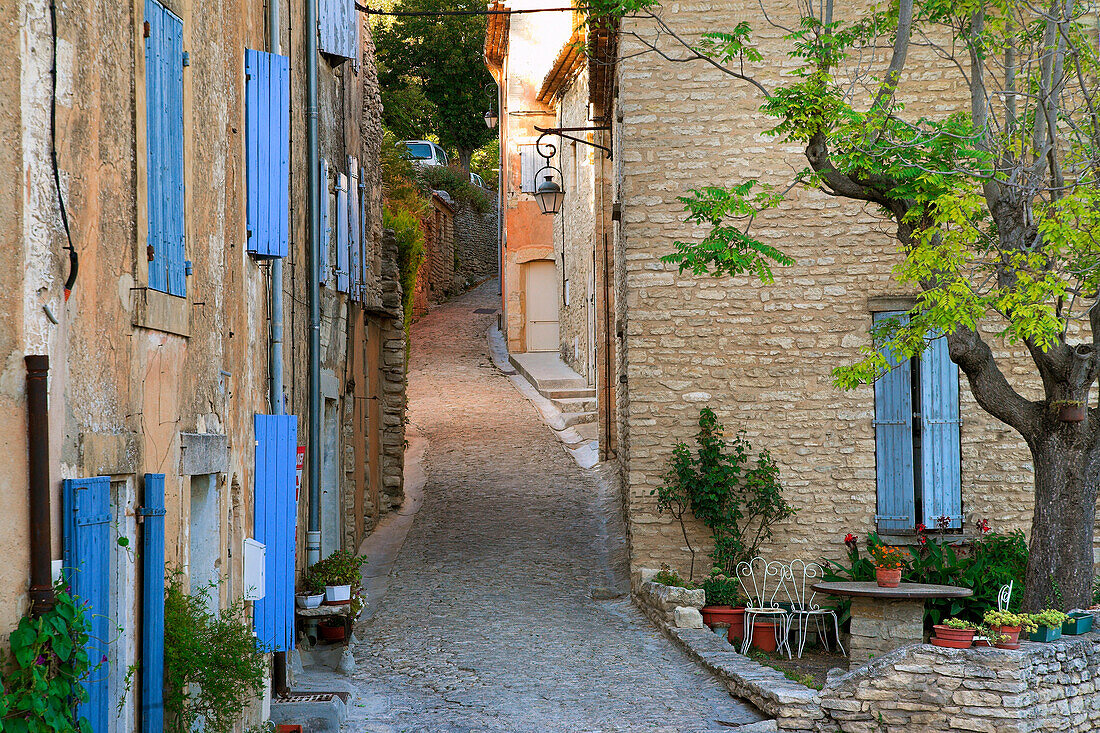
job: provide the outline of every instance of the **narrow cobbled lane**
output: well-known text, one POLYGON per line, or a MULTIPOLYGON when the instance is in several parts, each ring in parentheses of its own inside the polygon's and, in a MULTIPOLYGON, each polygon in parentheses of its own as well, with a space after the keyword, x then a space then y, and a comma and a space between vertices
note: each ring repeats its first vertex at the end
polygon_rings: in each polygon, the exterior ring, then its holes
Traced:
POLYGON ((716 731, 759 718, 665 639, 624 597, 608 601, 593 600, 592 589, 607 586, 601 547, 595 482, 573 463, 528 401, 491 365, 485 333, 497 316, 475 310, 496 308, 496 283, 490 282, 432 312, 413 326, 409 376, 409 419, 427 440, 425 499, 395 564, 390 588, 376 614, 358 629, 356 685, 363 693, 349 711, 348 731, 466 731, 716 731))

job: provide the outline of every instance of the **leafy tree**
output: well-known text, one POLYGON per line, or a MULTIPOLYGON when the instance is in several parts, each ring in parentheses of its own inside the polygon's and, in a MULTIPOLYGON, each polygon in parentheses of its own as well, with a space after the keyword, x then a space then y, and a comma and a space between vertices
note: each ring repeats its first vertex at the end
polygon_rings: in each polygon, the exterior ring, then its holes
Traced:
MULTIPOLYGON (((380 85, 382 89, 384 123, 401 138, 423 138, 434 133, 444 147, 456 151, 460 167, 469 172, 471 154, 497 134, 485 125, 483 114, 496 104, 495 84, 484 63, 483 54, 486 20, 484 15, 421 15, 396 17, 386 24, 380 22, 375 30, 380 85)), ((484 4, 469 0, 399 0, 392 6, 394 11, 430 12, 462 10, 484 10, 484 4)))
MULTIPOLYGON (((662 16, 658 0, 588 0, 587 13, 606 19, 631 18, 623 26, 633 41, 670 60, 702 63, 726 72, 732 83, 749 85, 759 96, 762 111, 774 119, 773 138, 802 145, 808 166, 791 182, 874 208, 893 221, 902 258, 894 277, 920 294, 907 316, 874 328, 861 360, 834 370, 837 385, 846 388, 873 381, 890 369, 889 352, 907 359, 922 352, 933 338, 946 334, 950 357, 962 370, 980 407, 1021 434, 1034 461, 1035 499, 1024 608, 1036 611, 1058 596, 1069 607, 1091 603, 1093 530, 1100 473, 1100 410, 1090 407, 1083 422, 1060 421, 1058 408, 1068 403, 1086 405, 1100 372, 1100 90, 1096 19, 1079 0, 898 0, 862 11, 851 21, 834 21, 831 0, 797 2, 798 18, 786 28, 760 3, 759 25, 781 28, 796 69, 775 85, 754 74, 766 61, 753 42, 750 23, 688 39, 662 16), (931 58, 959 82, 970 103, 969 112, 920 116, 907 112, 897 97, 915 57, 931 58), (1012 387, 986 339, 989 330, 1025 347, 1044 391, 1041 399, 1028 399, 1012 387)), ((711 227, 702 242, 678 242, 668 261, 693 272, 732 275, 750 273, 769 282, 772 266, 790 263, 789 256, 752 236, 753 216, 780 203, 787 190, 748 180, 732 187, 699 189, 682 198, 691 220, 711 227)))

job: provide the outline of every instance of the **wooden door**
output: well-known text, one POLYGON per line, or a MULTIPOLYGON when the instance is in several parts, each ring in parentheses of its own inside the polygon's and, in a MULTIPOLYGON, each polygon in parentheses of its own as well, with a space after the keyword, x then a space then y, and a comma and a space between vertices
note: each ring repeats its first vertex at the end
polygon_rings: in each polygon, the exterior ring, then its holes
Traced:
POLYGON ((558 291, 557 286, 558 278, 556 264, 551 260, 540 260, 528 263, 526 267, 526 337, 528 351, 559 351, 558 291))

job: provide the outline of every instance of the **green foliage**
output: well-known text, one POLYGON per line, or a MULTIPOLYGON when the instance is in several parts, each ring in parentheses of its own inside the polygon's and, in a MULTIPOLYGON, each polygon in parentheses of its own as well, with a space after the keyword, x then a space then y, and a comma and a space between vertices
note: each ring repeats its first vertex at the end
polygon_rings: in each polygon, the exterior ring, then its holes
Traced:
MULTIPOLYGON (((973 596, 966 598, 928 599, 925 604, 925 624, 928 628, 946 618, 958 617, 977 625, 989 609, 995 609, 1000 588, 1012 581, 1016 589, 1022 589, 1028 556, 1028 548, 1023 533, 1018 530, 1009 534, 989 533, 974 539, 961 552, 948 543, 950 536, 940 534, 937 542, 919 534, 925 541, 910 549, 908 560, 903 567, 902 578, 904 582, 958 586, 973 589, 973 596)), ((861 556, 857 543, 850 543, 848 551, 847 563, 823 560, 824 580, 866 582, 875 580, 874 564, 866 557, 861 556)), ((877 534, 869 533, 867 543, 869 548, 883 545, 877 534)), ((1015 591, 1010 601, 1010 609, 1019 609, 1021 594, 1015 591)), ((842 604, 842 621, 848 620, 848 604, 842 604)))
MULTIPOLYGON (((387 128, 403 138, 425 138, 434 134, 445 148, 458 151, 460 157, 467 156, 498 134, 487 128, 483 118, 485 112, 496 105, 496 87, 483 59, 486 19, 484 15, 456 16, 429 15, 401 17, 378 22, 374 27, 375 41, 383 105, 383 120, 387 128)), ((484 5, 470 0, 397 0, 391 9, 398 11, 484 10, 484 5)))
POLYGON ((738 606, 743 605, 744 601, 739 584, 735 577, 728 576, 718 567, 712 567, 710 574, 701 582, 701 587, 705 592, 706 605, 717 605, 738 606))
POLYGON ((733 573, 737 563, 755 556, 762 543, 770 539, 774 525, 794 515, 795 509, 783 499, 778 467, 767 450, 762 450, 753 461, 749 459, 752 447, 740 432, 728 446, 723 437, 723 428, 712 409, 706 408, 700 411, 699 430, 696 436, 697 450, 694 454, 685 443, 676 444, 662 487, 652 492, 657 496, 659 510, 672 513, 680 523, 686 540, 683 517, 688 509, 713 532, 714 545, 711 558, 728 575, 733 573))
POLYGON ((67 591, 58 586, 54 608, 37 617, 24 616, 9 637, 10 649, 0 665, 0 730, 12 733, 93 733, 86 718, 75 719, 74 703, 88 700, 84 682, 99 665, 101 660, 90 660, 85 647, 89 639, 89 626, 83 605, 78 605, 67 591))
POLYGON ((1055 609, 1045 609, 1037 613, 1029 615, 1031 620, 1037 627, 1044 627, 1060 629, 1063 623, 1067 620, 1068 616, 1064 613, 1055 609))
POLYGON ((1029 632, 1037 630, 1037 626, 1030 614, 1015 613, 1010 611, 1001 611, 994 608, 987 611, 983 617, 983 622, 986 626, 993 627, 1021 627, 1022 630, 1029 632))
POLYGON ((413 300, 418 271, 424 255, 424 236, 418 217, 407 209, 392 209, 388 205, 383 207, 383 227, 394 231, 398 249, 398 261, 400 280, 403 289, 402 298, 406 335, 411 324, 413 300))
POLYGON ((486 187, 493 190, 498 190, 499 180, 500 152, 499 140, 495 138, 487 142, 473 153, 471 160, 471 172, 480 175, 486 187))
POLYGON ((684 580, 678 573, 671 569, 666 565, 651 578, 652 582, 662 585, 673 587, 678 587, 691 589, 695 586, 689 581, 684 580))
POLYGON ((458 167, 424 166, 419 172, 419 176, 429 188, 447 191, 457 204, 465 204, 480 214, 488 213, 495 206, 495 201, 483 190, 470 182, 468 174, 458 167))
POLYGON ((973 623, 952 617, 947 619, 942 622, 943 625, 951 629, 960 630, 967 630, 976 628, 973 623))
POLYGON ((267 667, 263 653, 258 647, 242 601, 238 601, 215 616, 208 609, 208 600, 213 587, 206 587, 193 594, 188 593, 186 577, 177 571, 169 574, 165 602, 165 695, 166 729, 172 733, 189 733, 200 724, 206 733, 231 733, 250 700, 261 693, 267 667))
POLYGON ((311 565, 307 574, 321 586, 332 585, 349 585, 355 588, 362 584, 361 568, 367 561, 366 556, 360 556, 345 550, 339 550, 311 565))

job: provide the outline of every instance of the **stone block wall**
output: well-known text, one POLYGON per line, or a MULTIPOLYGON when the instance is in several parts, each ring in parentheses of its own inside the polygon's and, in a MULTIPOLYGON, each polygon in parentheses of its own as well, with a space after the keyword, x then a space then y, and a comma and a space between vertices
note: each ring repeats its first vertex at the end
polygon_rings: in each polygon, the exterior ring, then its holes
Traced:
POLYGON ((492 208, 484 214, 463 202, 457 204, 454 216, 454 257, 455 261, 454 284, 455 291, 462 291, 496 274, 498 267, 498 193, 487 189, 481 189, 492 201, 492 208))
POLYGON ((454 265, 455 257, 454 230, 454 207, 448 195, 446 199, 437 192, 432 194, 432 209, 422 223, 425 237, 423 257, 418 271, 413 300, 413 317, 417 318, 427 312, 429 308, 442 302, 454 292, 454 265))
POLYGON ((964 650, 948 649, 927 645, 914 645, 894 651, 848 674, 831 679, 821 692, 821 704, 827 716, 818 730, 849 733, 931 731, 977 731, 987 733, 1031 733, 1041 731, 1083 733, 1100 730, 1100 695, 1097 690, 1097 677, 1100 673, 1100 635, 1092 633, 1045 644, 1024 642, 1019 651, 979 648, 964 650))
POLYGON ((850 639, 849 654, 852 666, 856 666, 867 663, 870 659, 887 653, 901 645, 924 637, 924 601, 886 601, 857 597, 852 599, 852 617, 850 627, 850 639))
MULTIPOLYGON (((728 186, 755 178, 784 188, 806 163, 801 146, 785 144, 765 135, 775 122, 758 111, 762 100, 753 89, 708 66, 669 63, 643 51, 631 32, 653 39, 652 23, 624 18, 618 80, 620 123, 616 125, 616 197, 623 209, 616 242, 624 364, 619 402, 633 568, 667 563, 686 573, 688 552, 675 519, 658 512, 652 491, 659 486, 674 444, 695 435, 700 407, 713 407, 731 435, 742 429, 756 449, 769 449, 779 465, 787 499, 799 510, 796 516, 778 527, 766 553, 787 558, 844 557, 843 536, 848 531, 861 535, 875 528, 876 479, 873 389, 867 385, 845 393, 834 387, 832 369, 857 361, 872 321, 871 298, 909 295, 892 280, 891 270, 902 258, 893 237, 895 226, 872 209, 812 191, 795 190, 780 207, 756 218, 753 233, 793 256, 795 265, 775 268, 775 283, 763 284, 751 277, 692 276, 659 259, 674 250, 673 241, 699 240, 705 230, 687 224, 680 197, 705 186, 728 186)), ((963 377, 960 381, 962 425, 962 500, 968 526, 982 517, 996 530, 1028 529, 1033 505, 1031 458, 1019 435, 978 408, 963 377)), ((693 42, 703 31, 733 28, 740 20, 752 23, 754 43, 766 57, 752 72, 771 89, 792 66, 783 32, 765 23, 755 0, 712 3, 699 0, 680 4, 666 19, 674 31, 693 42)), ((966 108, 968 98, 956 71, 917 50, 901 87, 904 104, 916 115, 925 109, 939 115, 966 108)), ((1040 386, 1024 352, 995 339, 996 323, 983 330, 1008 379, 1028 395, 1040 386)), ((797 24, 792 3, 774 7, 773 21, 792 27, 797 24)), ((690 542, 705 555, 710 534, 693 525, 690 542)))

